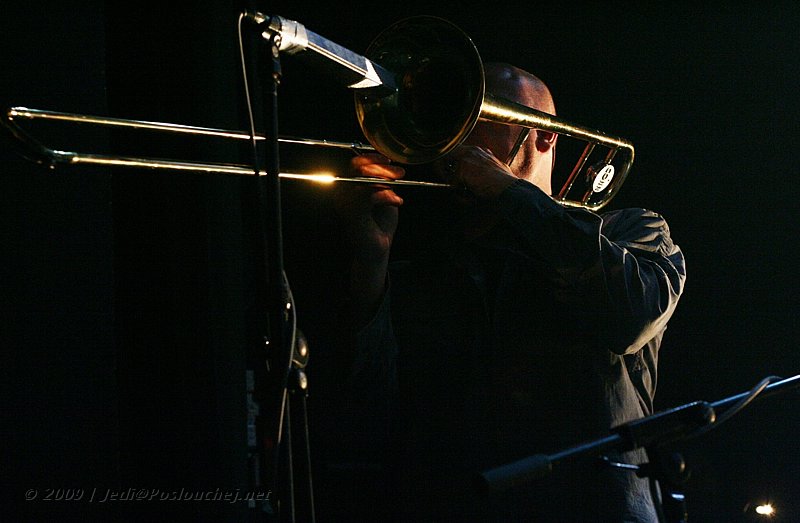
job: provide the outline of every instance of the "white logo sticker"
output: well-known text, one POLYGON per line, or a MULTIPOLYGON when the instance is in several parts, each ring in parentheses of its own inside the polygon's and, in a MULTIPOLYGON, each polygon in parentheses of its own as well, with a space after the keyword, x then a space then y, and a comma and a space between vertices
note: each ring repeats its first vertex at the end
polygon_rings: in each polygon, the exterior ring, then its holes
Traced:
POLYGON ((595 193, 600 192, 607 188, 614 176, 615 172, 614 166, 609 164, 604 166, 598 173, 593 182, 592 188, 595 193))

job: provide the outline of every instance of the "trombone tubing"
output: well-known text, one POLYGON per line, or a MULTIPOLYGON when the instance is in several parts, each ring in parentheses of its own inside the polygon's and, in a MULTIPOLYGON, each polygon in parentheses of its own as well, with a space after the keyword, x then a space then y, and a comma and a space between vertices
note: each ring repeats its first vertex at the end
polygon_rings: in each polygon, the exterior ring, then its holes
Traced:
MULTIPOLYGON (((27 107, 13 107, 7 110, 7 121, 12 123, 15 117, 31 120, 36 119, 91 124, 103 126, 128 128, 169 132, 174 133, 206 136, 233 139, 249 140, 253 138, 250 133, 239 131, 179 124, 106 117, 26 108, 27 107)), ((330 147, 360 151, 366 151, 375 150, 370 145, 359 142, 347 142, 291 137, 279 137, 279 142, 294 144, 330 147)), ((256 134, 255 139, 260 141, 265 140, 265 136, 256 134)))
MULTIPOLYGON (((51 168, 56 164, 79 164, 222 174, 244 176, 252 176, 256 174, 254 168, 246 165, 219 163, 207 163, 133 157, 126 157, 53 150, 47 147, 22 130, 14 121, 15 116, 31 120, 38 119, 142 129, 237 139, 251 139, 251 135, 245 132, 177 124, 123 119, 32 109, 21 107, 13 107, 7 111, 5 123, 16 137, 35 151, 38 163, 48 163, 51 168)), ((281 172, 278 177, 284 178, 309 181, 326 184, 339 182, 367 185, 383 185, 437 188, 452 188, 450 184, 412 180, 388 180, 366 177, 339 177, 328 174, 295 173, 281 172)), ((355 151, 374 150, 369 146, 357 142, 340 142, 290 137, 282 137, 278 141, 295 144, 341 148, 355 151)), ((266 171, 259 171, 258 176, 266 176, 266 171)), ((255 136, 259 140, 264 140, 264 136, 255 136)))
MULTIPOLYGON (((82 154, 71 152, 52 151, 53 155, 51 159, 56 163, 97 165, 165 170, 197 172, 245 176, 255 176, 254 168, 243 165, 216 163, 184 162, 168 160, 131 157, 120 157, 92 154, 82 154)), ((450 184, 412 180, 389 180, 367 177, 340 177, 329 174, 323 174, 280 172, 278 177, 290 179, 302 180, 325 184, 339 182, 367 185, 381 185, 404 186, 440 188, 454 188, 450 184)), ((266 176, 267 172, 262 170, 257 175, 266 176)))
POLYGON ((611 136, 600 131, 590 129, 567 122, 560 118, 538 110, 486 93, 481 108, 480 118, 501 123, 513 124, 535 129, 546 130, 557 134, 561 134, 591 142, 601 144, 607 147, 617 149, 627 149, 632 156, 634 149, 632 143, 625 139, 611 136))

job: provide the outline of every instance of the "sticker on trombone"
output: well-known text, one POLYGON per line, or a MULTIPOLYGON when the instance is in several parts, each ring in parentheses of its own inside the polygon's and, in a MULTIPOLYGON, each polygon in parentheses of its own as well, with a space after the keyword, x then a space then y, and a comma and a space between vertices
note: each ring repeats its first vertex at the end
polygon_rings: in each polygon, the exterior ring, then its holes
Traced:
POLYGON ((615 169, 613 165, 607 164, 599 171, 595 177, 593 182, 592 187, 593 192, 598 193, 606 189, 613 179, 615 173, 615 169))

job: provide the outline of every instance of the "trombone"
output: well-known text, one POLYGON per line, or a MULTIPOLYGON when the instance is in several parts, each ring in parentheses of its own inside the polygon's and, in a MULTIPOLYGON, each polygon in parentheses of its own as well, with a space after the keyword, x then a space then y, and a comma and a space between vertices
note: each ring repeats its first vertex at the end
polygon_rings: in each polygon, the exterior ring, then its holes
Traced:
MULTIPOLYGON (((11 135, 24 146, 23 156, 34 162, 54 169, 60 165, 86 165, 120 167, 245 176, 256 176, 255 170, 251 166, 229 163, 209 163, 153 158, 121 156, 58 150, 46 145, 36 138, 20 124, 20 120, 32 121, 36 120, 77 124, 86 124, 100 127, 134 129, 236 140, 253 140, 252 134, 242 131, 160 122, 117 118, 19 107, 7 108, 2 124, 11 135)), ((341 177, 324 173, 304 173, 280 172, 281 178, 302 180, 324 184, 338 182, 361 184, 377 184, 379 180, 368 177, 341 177)), ((356 152, 374 150, 371 146, 358 142, 346 142, 284 136, 278 138, 280 143, 346 149, 356 152)), ((442 183, 400 179, 396 180, 380 180, 381 185, 398 185, 443 188, 451 188, 449 184, 442 183)), ((254 140, 263 141, 266 137, 257 134, 254 140)), ((265 171, 259 171, 258 175, 265 176, 265 171)))
MULTIPOLYGON (((355 151, 375 150, 394 161, 404 164, 425 164, 444 156, 464 141, 480 119, 523 127, 507 161, 509 165, 532 128, 570 137, 587 142, 578 160, 553 198, 563 206, 584 208, 595 211, 603 207, 617 194, 633 163, 634 147, 628 140, 571 123, 555 116, 513 102, 486 92, 483 63, 471 39, 453 24, 437 17, 417 16, 401 20, 380 33, 361 57, 289 20, 256 14, 264 34, 276 31, 283 36, 280 49, 292 54, 302 51, 316 53, 345 65, 352 72, 359 71, 375 80, 370 86, 354 84, 356 114, 361 129, 369 144, 288 137, 278 137, 279 143, 345 149, 355 151), (608 151, 598 159, 595 151, 598 146, 608 151)), ((0 124, 26 147, 29 159, 52 168, 60 164, 83 164, 236 175, 265 175, 250 166, 230 163, 214 163, 106 155, 56 150, 36 139, 19 124, 19 120, 48 120, 108 127, 117 127, 237 140, 265 140, 263 135, 253 136, 248 132, 157 122, 95 116, 16 107, 7 110, 0 124)), ((452 188, 450 184, 412 180, 388 180, 364 177, 342 177, 326 174, 280 172, 279 177, 325 183, 341 182, 346 183, 452 188)))

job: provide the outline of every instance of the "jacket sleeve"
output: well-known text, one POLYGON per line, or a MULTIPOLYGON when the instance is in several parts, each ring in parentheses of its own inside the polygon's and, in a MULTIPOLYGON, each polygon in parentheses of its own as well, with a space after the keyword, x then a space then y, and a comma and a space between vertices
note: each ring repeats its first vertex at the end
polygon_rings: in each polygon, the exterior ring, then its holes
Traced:
POLYGON ((390 309, 391 287, 386 292, 376 314, 368 324, 355 333, 354 340, 354 356, 351 374, 354 389, 363 388, 369 390, 381 389, 384 400, 391 401, 397 390, 396 361, 398 351, 397 342, 394 335, 390 309))
POLYGON ((683 291, 686 275, 684 258, 680 248, 673 243, 667 223, 659 214, 643 209, 625 209, 600 215, 584 209, 567 208, 558 204, 533 185, 523 180, 518 180, 501 194, 499 205, 517 240, 513 243, 519 254, 535 261, 560 290, 559 299, 565 304, 593 317, 599 344, 620 355, 635 352, 664 329, 674 310, 683 291))

